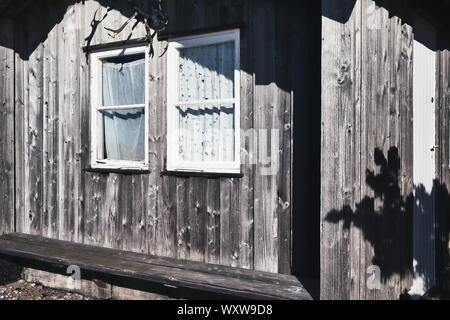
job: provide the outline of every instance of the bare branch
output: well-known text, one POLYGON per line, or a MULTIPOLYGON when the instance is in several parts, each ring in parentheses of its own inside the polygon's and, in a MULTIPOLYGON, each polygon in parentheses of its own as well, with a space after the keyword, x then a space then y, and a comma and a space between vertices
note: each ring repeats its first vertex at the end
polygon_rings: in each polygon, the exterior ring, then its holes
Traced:
POLYGON ((138 12, 135 12, 133 16, 129 19, 118 29, 116 29, 116 30, 105 27, 105 29, 113 33, 115 33, 115 35, 110 35, 113 37, 115 37, 121 33, 130 22, 138 16, 138 12))
POLYGON ((150 47, 150 57, 154 56, 153 40, 157 33, 165 30, 169 22, 167 15, 164 12, 162 8, 162 1, 158 0, 157 6, 153 6, 150 14, 145 12, 137 6, 132 0, 128 0, 128 3, 133 6, 133 8, 135 11, 134 15, 127 21, 118 29, 112 29, 104 27, 105 29, 115 34, 113 35, 109 34, 114 38, 123 31, 128 24, 134 19, 137 19, 137 22, 144 22, 145 27, 146 31, 146 39, 148 40, 150 47), (154 31, 152 34, 152 30, 154 31))

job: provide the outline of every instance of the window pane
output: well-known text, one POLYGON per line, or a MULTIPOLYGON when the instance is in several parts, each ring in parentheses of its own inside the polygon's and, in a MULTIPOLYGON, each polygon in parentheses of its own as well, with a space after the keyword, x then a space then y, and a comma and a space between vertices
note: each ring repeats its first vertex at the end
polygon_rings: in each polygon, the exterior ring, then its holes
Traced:
POLYGON ((104 111, 100 111, 103 123, 103 132, 104 140, 103 153, 104 159, 113 160, 122 160, 141 161, 145 160, 145 113, 144 108, 139 108, 137 109, 114 110, 104 111))
POLYGON ((198 47, 180 49, 179 74, 179 101, 196 101, 208 99, 223 99, 234 98, 234 79, 235 57, 235 46, 234 41, 229 42, 198 47))
POLYGON ((103 106, 117 106, 124 105, 145 104, 145 54, 139 54, 137 55, 124 56, 105 59, 102 64, 103 82, 103 106))
POLYGON ((230 105, 203 105, 199 106, 193 105, 189 105, 177 106, 179 127, 179 159, 185 161, 235 161, 235 151, 234 104, 230 105))

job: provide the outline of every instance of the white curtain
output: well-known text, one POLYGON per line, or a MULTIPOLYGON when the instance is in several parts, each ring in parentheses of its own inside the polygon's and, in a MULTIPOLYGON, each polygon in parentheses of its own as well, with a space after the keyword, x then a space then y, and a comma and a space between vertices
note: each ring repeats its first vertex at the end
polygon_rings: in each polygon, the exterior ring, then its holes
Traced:
POLYGON ((104 131, 104 158, 111 160, 130 160, 139 161, 145 159, 145 113, 144 109, 145 99, 145 57, 141 55, 114 58, 103 61, 103 106, 113 106, 136 105, 142 104, 143 108, 101 111, 104 131))
POLYGON ((102 111, 104 130, 104 158, 111 160, 123 160, 140 161, 145 159, 145 117, 144 108, 138 109, 116 110, 102 111))
MULTIPOLYGON (((178 106, 179 122, 180 131, 179 136, 179 151, 180 159, 186 161, 234 161, 234 137, 235 133, 234 122, 234 104, 216 103, 212 104, 185 104, 178 106)), ((234 80, 235 54, 234 41, 219 44, 190 48, 180 49, 179 74, 179 101, 183 102, 228 99, 234 98, 234 80)))
POLYGON ((144 104, 145 98, 145 56, 141 55, 133 55, 107 59, 103 61, 103 106, 116 106, 127 105, 144 104))

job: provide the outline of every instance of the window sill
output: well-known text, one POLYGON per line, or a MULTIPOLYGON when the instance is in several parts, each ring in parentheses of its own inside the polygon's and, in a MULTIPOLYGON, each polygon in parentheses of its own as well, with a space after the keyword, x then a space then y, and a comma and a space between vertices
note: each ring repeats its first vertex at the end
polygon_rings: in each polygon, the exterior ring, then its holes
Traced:
POLYGON ((134 174, 134 175, 138 174, 142 174, 142 175, 151 173, 149 169, 147 168, 122 168, 94 167, 90 167, 83 170, 84 172, 101 173, 108 173, 129 174, 134 174))
POLYGON ((166 176, 185 177, 185 178, 196 177, 213 179, 222 178, 242 178, 245 176, 241 173, 216 173, 210 172, 178 171, 162 171, 160 175, 162 176, 166 176))

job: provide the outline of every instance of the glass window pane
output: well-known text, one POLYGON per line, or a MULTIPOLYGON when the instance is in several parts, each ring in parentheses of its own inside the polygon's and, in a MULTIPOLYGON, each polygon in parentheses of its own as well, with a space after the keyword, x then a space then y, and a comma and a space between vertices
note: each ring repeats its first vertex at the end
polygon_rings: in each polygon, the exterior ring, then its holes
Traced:
POLYGON ((233 41, 222 43, 198 47, 180 49, 179 72, 179 101, 192 101, 234 98, 234 80, 235 58, 235 43, 233 41))
POLYGON ((187 105, 177 106, 179 129, 179 159, 185 161, 213 161, 230 162, 235 160, 235 151, 234 104, 227 105, 223 104, 215 105, 187 105))
POLYGON ((102 62, 102 80, 103 106, 115 106, 126 105, 145 104, 145 54, 138 54, 136 55, 123 56, 105 59, 102 62))
POLYGON ((120 160, 141 161, 145 160, 145 111, 143 107, 134 109, 99 111, 102 118, 104 142, 103 147, 103 155, 104 159, 113 160, 120 160))

